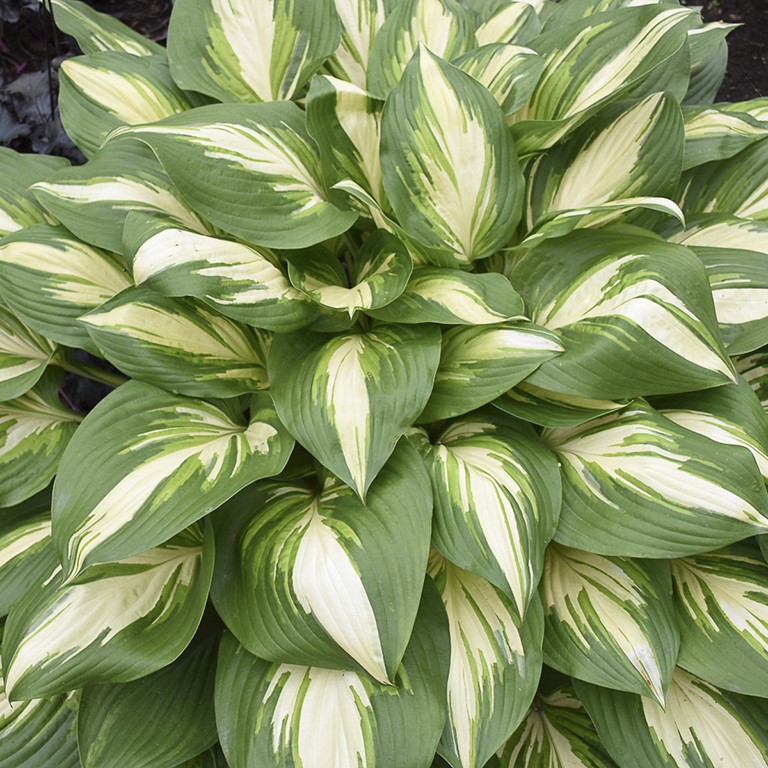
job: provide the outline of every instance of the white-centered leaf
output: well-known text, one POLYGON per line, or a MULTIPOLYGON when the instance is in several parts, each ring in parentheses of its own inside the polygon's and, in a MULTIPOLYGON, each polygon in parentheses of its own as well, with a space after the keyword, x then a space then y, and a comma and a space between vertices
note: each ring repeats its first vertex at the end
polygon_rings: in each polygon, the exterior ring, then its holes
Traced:
POLYGON ((369 58, 374 39, 385 20, 385 5, 388 0, 335 0, 335 8, 341 22, 341 40, 339 46, 333 56, 325 65, 337 77, 359 88, 365 88, 369 58))
POLYGON ((131 129, 127 132, 150 145, 181 194, 197 213, 226 232, 252 243, 283 248, 300 248, 315 244, 346 231, 357 218, 356 213, 339 209, 329 201, 324 187, 316 150, 305 127, 304 112, 294 103, 281 101, 259 104, 232 104, 201 107, 151 125, 131 129))
POLYGON ((356 329, 330 339, 325 335, 303 332, 276 335, 271 345, 268 367, 272 395, 281 420, 292 434, 323 464, 349 485, 363 498, 369 486, 394 449, 398 439, 424 409, 431 390, 440 354, 440 331, 433 325, 412 326, 379 324, 366 333, 356 329))
POLYGON ((479 46, 483 46, 496 43, 511 43, 524 46, 530 40, 538 35, 541 29, 541 25, 534 3, 527 0, 512 0, 508 3, 498 3, 499 9, 477 27, 475 34, 479 46))
POLYGON ((508 243, 520 219, 523 185, 514 144, 506 127, 501 109, 488 91, 473 78, 421 46, 405 70, 402 79, 387 100, 382 117, 381 146, 384 189, 403 229, 412 237, 436 253, 434 259, 442 266, 460 266, 491 255, 508 243))
POLYGON ((465 416, 448 423, 431 442, 423 430, 414 430, 409 437, 425 459, 432 478, 435 501, 433 546, 455 564, 486 579, 509 595, 517 620, 522 622, 542 572, 544 551, 556 528, 560 502, 560 480, 555 459, 529 429, 497 411, 489 410, 465 416))
POLYGON ((209 535, 204 538, 201 526, 196 525, 158 547, 122 560, 98 566, 73 583, 64 584, 60 566, 40 585, 15 604, 6 622, 3 647, 8 695, 13 699, 55 695, 73 689, 104 682, 122 682, 142 677, 165 666, 175 659, 189 643, 200 621, 206 603, 213 565, 213 543, 209 535))
POLYGON ((710 550, 768 530, 768 497, 761 474, 749 451, 738 445, 727 446, 678 426, 639 400, 620 413, 600 417, 577 427, 545 430, 544 442, 559 455, 563 477, 563 503, 556 540, 571 547, 603 554, 642 557, 677 557, 710 550))
POLYGON ((619 557, 606 557, 552 544, 547 550, 540 592, 545 614, 544 655, 548 665, 575 677, 619 690, 625 690, 651 697, 663 705, 675 664, 679 640, 672 601, 670 576, 666 564, 619 557))
POLYGON ((176 82, 184 89, 205 93, 223 102, 266 102, 291 99, 298 95, 310 77, 336 49, 339 43, 340 27, 333 0, 178 0, 173 9, 168 32, 168 52, 176 82))
POLYGON ((267 393, 252 395, 249 420, 245 422, 232 400, 232 406, 173 395, 148 384, 132 380, 113 392, 89 413, 64 456, 54 489, 52 512, 54 521, 54 541, 65 567, 65 576, 69 581, 90 565, 130 556, 159 544, 217 507, 246 485, 279 472, 287 462, 293 443, 278 421, 267 393), (81 467, 91 468, 84 478, 81 467))
POLYGON ((414 449, 403 441, 371 486, 364 505, 349 487, 333 476, 293 483, 267 482, 246 489, 215 515, 218 561, 211 595, 219 612, 242 644, 261 659, 361 671, 386 684, 393 680, 411 633, 421 594, 430 541, 432 494, 428 477, 414 449), (399 567, 390 568, 394 556, 399 567))
POLYGON ((459 568, 435 553, 430 562, 429 572, 438 586, 448 618, 451 646, 447 691, 448 718, 438 751, 458 768, 480 768, 514 731, 534 696, 541 670, 542 615, 538 599, 531 607, 522 626, 518 628, 516 610, 507 595, 484 579, 459 568))

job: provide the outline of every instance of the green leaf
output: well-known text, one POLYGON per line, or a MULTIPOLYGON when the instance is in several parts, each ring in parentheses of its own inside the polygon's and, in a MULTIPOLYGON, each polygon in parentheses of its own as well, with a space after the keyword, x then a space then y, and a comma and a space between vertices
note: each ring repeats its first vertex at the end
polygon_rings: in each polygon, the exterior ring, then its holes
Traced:
POLYGON ((722 691, 678 668, 672 680, 665 709, 650 699, 574 681, 575 691, 590 715, 607 750, 622 768, 698 768, 714 766, 746 766, 760 768, 768 761, 768 730, 764 725, 768 716, 768 705, 764 699, 750 698, 722 691))
POLYGON ((751 454, 742 446, 726 446, 680 427, 639 400, 620 413, 597 418, 579 427, 545 430, 544 442, 559 455, 563 477, 563 503, 556 540, 566 545, 601 554, 637 557, 678 557, 710 550, 768 530, 768 498, 763 480, 751 454))
POLYGON ((690 82, 683 103, 688 104, 701 104, 713 102, 722 83, 726 70, 728 59, 728 51, 725 37, 740 25, 716 21, 714 22, 695 26, 688 31, 688 38, 690 53, 690 67, 691 71, 690 82))
POLYGON ((80 422, 81 417, 64 406, 58 398, 58 390, 61 383, 61 375, 52 371, 45 374, 35 387, 20 397, 0 403, 0 506, 7 507, 26 500, 47 486, 56 473, 65 450, 80 422))
POLYGON ((117 683, 88 687, 82 692, 78 714, 78 741, 83 768, 144 768, 150 764, 154 768, 173 768, 189 758, 195 757, 216 743, 218 739, 214 714, 214 685, 218 634, 195 640, 174 663, 146 677, 127 683, 117 683))
POLYGON ((375 310, 392 303, 405 289, 412 272, 412 261, 408 251, 401 241, 383 230, 377 230, 364 243, 353 259, 347 274, 338 258, 327 251, 316 249, 290 256, 288 271, 292 284, 322 306, 337 310, 345 310, 351 319, 358 310, 375 310))
POLYGON ((509 323, 491 326, 461 326, 444 331, 441 356, 433 390, 426 408, 419 418, 421 423, 441 420, 466 413, 492 401, 521 381, 547 360, 554 358, 563 351, 557 334, 529 323, 509 323))
POLYGON ((606 557, 552 544, 547 550, 540 591, 545 613, 544 658, 549 666, 582 680, 651 697, 663 705, 673 672, 680 640, 673 607, 669 569, 666 563, 617 557, 606 557))
POLYGON ((333 337, 307 332, 279 335, 272 342, 268 364, 268 373, 278 415, 292 435, 323 464, 364 498, 369 486, 394 449, 399 436, 410 426, 424 408, 431 390, 440 355, 440 334, 436 326, 381 325, 366 332, 356 330, 333 337))
POLYGON ((341 27, 332 0, 179 0, 174 5, 168 33, 168 51, 174 78, 181 88, 207 94, 223 102, 267 102, 297 97, 310 77, 338 47, 341 27))
POLYGON ((171 77, 167 60, 164 55, 150 55, 138 56, 122 51, 103 51, 64 60, 60 70, 60 97, 61 119, 67 133, 86 156, 90 156, 98 150, 112 131, 118 127, 150 123, 189 109, 194 105, 191 99, 175 85, 171 77))
POLYGON ((213 542, 197 524, 160 546, 129 558, 95 567, 75 581, 65 585, 59 565, 45 582, 33 589, 13 607, 6 623, 3 647, 8 695, 13 700, 53 695, 84 686, 108 682, 125 682, 145 676, 172 663, 189 643, 199 623, 206 603, 213 567, 213 542))
POLYGON ((433 546, 455 564, 488 580, 511 598, 510 605, 518 621, 522 621, 541 575, 545 549, 556 528, 560 502, 560 480, 555 457, 547 451, 527 425, 522 425, 497 411, 489 410, 468 415, 448 423, 431 442, 423 430, 414 431, 409 436, 426 461, 431 475, 435 500, 435 517, 433 529, 433 546))
POLYGON ((87 416, 64 455, 54 489, 52 512, 54 521, 54 542, 65 566, 65 577, 70 580, 90 565, 127 557, 156 546, 216 508, 245 486, 261 478, 277 474, 287 462, 293 443, 278 421, 267 393, 252 395, 249 423, 225 404, 175 396, 143 382, 131 381, 110 394, 87 416), (90 468, 85 476, 82 467, 90 468))
POLYGON ((405 69, 402 79, 386 102, 382 117, 381 150, 384 189, 402 227, 410 236, 435 253, 432 258, 441 266, 463 266, 493 254, 508 243, 520 219, 523 187, 516 151, 498 104, 485 88, 470 76, 439 58, 422 45, 405 69))
POLYGON ((4 237, 0 246, 0 292, 4 301, 18 318, 35 330, 52 340, 70 346, 96 351, 86 331, 76 320, 79 316, 100 305, 128 286, 130 282, 120 259, 116 256, 88 246, 70 235, 64 228, 38 224, 4 237))
POLYGON ((455 768, 480 768, 499 748, 519 724, 535 694, 541 670, 541 648, 543 629, 541 606, 538 600, 534 600, 522 626, 517 627, 517 610, 506 594, 482 578, 457 567, 438 555, 433 555, 429 570, 439 589, 448 617, 451 642, 447 695, 448 701, 448 718, 438 750, 455 768))
POLYGON ((370 313, 379 319, 402 323, 439 323, 445 325, 491 325, 511 320, 522 319, 524 308, 522 299, 505 276, 495 273, 474 274, 446 268, 418 266, 414 270, 409 281, 400 297, 387 306, 370 313))
POLYGON ((68 166, 68 162, 63 158, 41 155, 22 154, 8 148, 0 147, 0 237, 28 226, 46 221, 45 216, 28 190, 31 185, 49 177, 58 171, 68 166))
POLYGON ((672 574, 676 592, 677 618, 681 634, 679 665, 691 673, 725 689, 755 696, 763 696, 768 687, 768 568, 758 549, 750 544, 742 543, 720 551, 671 561, 672 574))
POLYGON ((268 250, 201 234, 180 228, 170 219, 163 217, 147 217, 137 213, 130 213, 127 219, 124 238, 135 282, 171 297, 196 297, 223 315, 255 327, 284 332, 305 326, 315 315, 316 309, 310 299, 292 287, 273 253, 268 250))
POLYGON ((57 349, 57 345, 34 331, 26 325, 4 306, 0 305, 0 401, 12 399, 24 394, 35 385, 42 375, 57 349))
POLYGON ((594 399, 618 399, 708 388, 736 380, 732 367, 720 344, 706 272, 698 258, 686 249, 656 239, 612 233, 576 232, 532 250, 512 269, 512 282, 525 288, 524 297, 533 322, 560 333, 565 353, 541 366, 526 380, 530 383, 556 392, 594 399))
POLYGON ((81 50, 87 54, 103 51, 120 51, 138 56, 145 56, 164 53, 163 47, 140 34, 111 15, 98 12, 85 3, 78 0, 50 0, 56 26, 65 33, 75 38, 81 50))
POLYGON ((421 595, 430 542, 432 495, 428 477, 414 449, 403 440, 371 486, 364 504, 334 476, 300 482, 262 483, 246 489, 216 514, 217 562, 212 594, 217 609, 231 630, 249 652, 268 660, 365 672, 384 684, 394 680, 415 619, 421 595))
POLYGON ((81 318, 96 345, 107 359, 129 376, 179 394, 201 397, 232 397, 267 388, 266 359, 270 335, 227 319, 188 300, 167 298, 140 287, 121 292, 117 297, 81 318))
POLYGON ((472 18, 469 12, 456 0, 401 0, 388 15, 376 36, 371 47, 367 75, 367 90, 378 99, 385 99, 403 75, 407 65, 420 46, 427 48, 436 56, 448 60, 454 59, 476 47, 472 18))
POLYGON ((743 379, 750 385, 764 409, 768 410, 768 349, 763 348, 751 354, 735 357, 734 360, 735 368, 743 379))
POLYGON ((326 67, 337 77, 362 89, 366 86, 368 62, 373 41, 385 20, 385 4, 388 0, 335 0, 335 8, 341 22, 341 40, 339 46, 331 59, 326 63, 326 67))
POLYGON ((294 104, 283 101, 260 104, 232 104, 201 107, 151 125, 132 129, 128 133, 148 143, 184 198, 196 212, 227 233, 259 245, 301 249, 345 232, 357 218, 357 213, 341 210, 328 201, 323 185, 316 150, 305 128, 304 113, 294 104), (254 209, 259 209, 259 216, 253 216, 254 209))
POLYGON ((122 235, 127 216, 132 212, 152 214, 161 213, 185 227, 204 234, 208 232, 203 222, 180 199, 172 183, 148 148, 135 141, 116 141, 94 155, 87 164, 62 170, 44 181, 36 183, 32 190, 40 204, 79 238, 92 245, 118 253, 123 253, 122 235))
POLYGON ((216 683, 216 711, 222 745, 231 768, 251 768, 256 765, 300 765, 304 768, 379 766, 402 768, 427 765, 434 754, 446 717, 445 691, 449 648, 445 614, 433 584, 428 580, 414 632, 393 685, 378 684, 365 674, 264 661, 248 653, 229 633, 222 639, 216 683))

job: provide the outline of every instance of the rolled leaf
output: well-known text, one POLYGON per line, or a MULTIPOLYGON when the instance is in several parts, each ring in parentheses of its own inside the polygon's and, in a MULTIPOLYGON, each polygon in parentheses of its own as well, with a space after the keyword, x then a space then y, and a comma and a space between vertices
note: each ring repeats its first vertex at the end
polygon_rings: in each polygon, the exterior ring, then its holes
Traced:
POLYGON ((367 332, 352 331, 329 339, 324 335, 305 332, 277 335, 272 342, 268 364, 268 373, 277 413, 292 435, 322 463, 364 498, 369 486, 391 454, 399 437, 413 422, 425 406, 431 390, 440 355, 440 336, 436 326, 381 325, 367 332))
POLYGON ((291 99, 299 93, 310 77, 336 49, 339 43, 340 27, 332 0, 180 0, 173 7, 168 34, 168 50, 175 80, 181 88, 204 93, 224 102, 266 102, 291 99))
POLYGON ((277 474, 287 462, 293 443, 278 421, 267 393, 253 394, 248 424, 231 406, 172 395, 146 383, 132 381, 113 392, 89 413, 64 456, 54 489, 52 512, 54 521, 54 541, 65 568, 65 577, 70 580, 91 565, 134 555, 159 544, 213 510, 245 486, 261 478, 277 474), (89 467, 89 473, 83 477, 83 466, 89 467))
POLYGON ((762 477, 749 451, 738 445, 726 446, 678 426, 639 400, 621 413, 601 417, 578 427, 548 430, 542 435, 546 444, 559 455, 563 477, 563 504, 555 540, 569 546, 601 554, 637 557, 678 557, 714 549, 768 530, 768 498, 762 477))
POLYGON ((695 26, 688 31, 688 39, 690 55, 690 82, 684 100, 685 104, 700 104, 713 102, 722 83, 726 70, 728 59, 726 36, 732 31, 737 28, 739 24, 731 24, 719 21, 695 26))
POLYGON ((430 541, 432 496, 428 477, 414 449, 403 441, 371 486, 364 504, 334 476, 302 483, 263 483, 245 490, 215 515, 218 561, 212 595, 218 611, 246 649, 266 660, 360 671, 383 683, 393 681, 409 639, 420 600, 430 541), (399 567, 390 568, 395 557, 399 567))
POLYGON ((304 115, 296 105, 286 102, 262 104, 232 104, 201 107, 150 126, 133 128, 129 133, 149 144, 182 195, 197 213, 226 232, 256 244, 284 248, 302 248, 346 232, 358 215, 338 208, 328 202, 314 146, 304 126, 304 115))
POLYGON ((13 699, 56 695, 71 689, 106 682, 125 682, 145 676, 167 665, 180 655, 191 639, 199 623, 206 603, 213 565, 213 543, 210 536, 203 537, 202 526, 194 526, 159 547, 123 560, 98 566, 75 582, 64 585, 60 567, 41 585, 31 591, 13 607, 6 624, 3 646, 8 696, 13 699))

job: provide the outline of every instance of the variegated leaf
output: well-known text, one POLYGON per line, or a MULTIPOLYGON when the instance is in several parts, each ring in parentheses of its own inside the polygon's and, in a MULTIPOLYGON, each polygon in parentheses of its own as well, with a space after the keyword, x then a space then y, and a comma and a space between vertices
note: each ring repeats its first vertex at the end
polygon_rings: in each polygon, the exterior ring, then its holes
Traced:
POLYGON ((264 661, 252 656, 228 633, 222 639, 216 683, 216 711, 222 745, 231 768, 280 765, 307 768, 368 768, 409 768, 429 765, 446 719, 445 689, 448 670, 449 642, 444 609, 433 585, 428 579, 412 637, 392 685, 380 685, 365 674, 264 661))
POLYGON ((288 271, 292 284, 322 306, 336 310, 345 310, 351 319, 358 310, 375 310, 392 303, 405 289, 412 272, 412 260, 406 248, 401 241, 383 230, 377 230, 363 244, 359 251, 350 254, 346 271, 338 257, 325 250, 315 249, 290 256, 288 271))
POLYGON ((443 333, 441 357, 430 400, 418 420, 423 423, 441 420, 466 413, 492 401, 528 376, 545 361, 554 358, 563 351, 557 334, 530 323, 508 323, 499 325, 450 328, 443 333))
POLYGON ((758 252, 768 255, 768 222, 745 219, 727 214, 701 214, 688 219, 684 228, 678 228, 669 234, 667 239, 671 242, 683 244, 693 249, 702 248, 717 248, 726 251, 740 250, 758 252))
POLYGON ((312 79, 306 103, 307 129, 317 144, 327 183, 332 185, 340 181, 351 180, 372 196, 377 203, 383 201, 382 175, 379 146, 381 115, 381 104, 356 85, 327 76, 319 76, 312 79))
POLYGON ((476 47, 471 14, 456 0, 401 0, 387 17, 375 38, 371 47, 367 74, 366 89, 378 99, 385 99, 403 75, 407 65, 420 46, 427 48, 436 56, 448 60, 456 58, 476 47))
POLYGON ((757 396, 764 410, 768 411, 768 349, 764 348, 751 354, 735 357, 734 360, 735 368, 743 379, 748 383, 757 396))
POLYGON ((53 695, 84 686, 107 682, 124 682, 148 675, 172 662, 189 643, 201 619, 206 602, 213 568, 213 543, 210 536, 203 536, 202 526, 195 525, 158 547, 119 561, 97 566, 74 582, 64 583, 60 565, 45 582, 31 591, 13 607, 6 623, 3 650, 8 696, 14 700, 53 695))
POLYGON ((746 114, 752 117, 756 120, 762 123, 768 122, 768 97, 758 97, 756 98, 744 101, 720 103, 717 106, 725 111, 735 112, 741 114, 746 114))
POLYGON ((273 339, 268 364, 268 374, 278 415, 291 433, 322 463, 364 498, 369 486, 391 454, 400 435, 413 423, 425 406, 431 390, 440 355, 440 335, 437 327, 430 325, 410 326, 380 324, 365 332, 356 330, 333 337, 306 332, 278 335, 273 339))
POLYGON ((690 55, 690 81, 683 103, 688 104, 708 104, 714 101, 722 83, 726 70, 728 59, 726 36, 740 25, 719 21, 715 21, 711 23, 694 25, 688 32, 688 39, 690 55))
POLYGON ((768 761, 768 704, 765 699, 745 697, 722 691, 678 668, 674 674, 667 698, 666 708, 647 698, 595 686, 579 681, 573 682, 576 692, 594 722, 601 739, 610 754, 622 768, 701 768, 705 766, 738 766, 742 768, 763 768, 768 761))
POLYGON ((9 400, 24 394, 36 384, 57 350, 57 345, 31 329, 4 306, 0 305, 0 401, 9 400))
POLYGON ((136 284, 144 285, 169 297, 194 297, 200 299, 223 315, 255 327, 282 332, 296 330, 312 320, 316 312, 313 302, 292 286, 278 263, 277 257, 269 250, 201 234, 180 228, 172 220, 162 217, 148 218, 140 214, 128 214, 124 235, 126 250, 136 284))
POLYGON ((534 51, 525 47, 503 43, 496 43, 482 46, 455 60, 454 64, 484 85, 494 97, 505 115, 510 115, 526 103, 534 88, 543 68, 543 59, 534 51))
POLYGON ((633 560, 621 557, 607 557, 551 544, 547 550, 540 591, 545 613, 544 658, 549 666, 582 680, 651 697, 663 705, 674 669, 680 638, 675 619, 669 567, 663 562, 633 560))
POLYGON ((95 768, 145 768, 149 765, 161 768, 183 765, 182 761, 193 758, 214 745, 218 741, 214 712, 214 682, 219 633, 209 631, 198 635, 180 657, 168 666, 146 677, 127 683, 117 683, 88 687, 82 692, 77 720, 78 743, 83 764, 95 768))
POLYGON ((682 168, 687 169, 712 161, 726 159, 736 154, 757 140, 768 135, 768 126, 761 125, 759 121, 747 114, 730 111, 717 107, 694 106, 683 108, 685 136, 685 151, 682 168))
POLYGON ((413 627, 421 595, 430 542, 432 498, 429 478, 415 450, 403 440, 371 486, 364 505, 353 492, 334 476, 297 482, 268 482, 249 487, 216 514, 217 564, 212 593, 215 606, 230 629, 249 652, 269 661, 363 671, 382 683, 393 682, 413 627))
POLYGON ((120 51, 138 56, 146 56, 156 54, 165 54, 162 46, 137 32, 111 15, 99 12, 80 0, 50 0, 56 26, 65 33, 75 38, 80 49, 87 54, 103 51, 120 51))
POLYGON ((122 238, 124 224, 129 213, 163 214, 183 227, 205 234, 207 229, 203 222, 180 198, 172 183, 148 148, 135 141, 115 141, 103 150, 96 153, 86 165, 66 169, 35 185, 32 190, 40 204, 79 238, 92 245, 118 253, 123 253, 122 238))
POLYGON ((519 45, 524 45, 539 34, 541 26, 534 2, 526 0, 510 0, 509 2, 497 3, 499 9, 483 21, 477 28, 475 34, 479 46, 483 46, 496 43, 509 43, 519 45))
POLYGON ((62 377, 53 371, 45 374, 35 387, 20 397, 0 403, 0 505, 4 507, 11 506, 27 499, 46 487, 56 473, 63 454, 82 417, 64 406, 57 396, 62 377))
POLYGON ((616 768, 615 764, 607 754, 588 715, 570 687, 563 687, 547 695, 538 695, 520 727, 506 743, 499 753, 499 768, 616 768))
POLYGON ((768 221, 768 182, 763 171, 768 161, 768 137, 754 142, 736 155, 726 160, 703 164, 684 173, 680 183, 681 206, 687 215, 703 213, 723 213, 745 219, 768 221))
POLYGON ((356 213, 339 209, 329 202, 324 188, 316 150, 305 128, 304 114, 295 104, 282 101, 260 104, 232 104, 201 107, 151 125, 132 129, 127 133, 148 143, 184 198, 198 214, 230 234, 256 244, 284 248, 300 248, 315 244, 346 231, 358 217, 356 213))
POLYGON ((601 417, 578 427, 546 430, 542 438, 559 455, 563 477, 563 505, 556 540, 566 545, 602 554, 641 557, 678 557, 710 550, 768 530, 768 497, 762 477, 749 451, 738 445, 726 446, 680 427, 639 400, 620 413, 601 417))
POLYGON ((403 229, 412 237, 437 254, 432 257, 441 266, 461 266, 491 255, 508 243, 520 219, 523 185, 515 148, 498 105, 486 89, 470 76, 436 56, 422 45, 405 69, 402 79, 387 101, 382 115, 381 146, 384 189, 403 229))
POLYGON ((620 8, 585 18, 563 27, 552 28, 528 44, 545 59, 543 72, 528 103, 514 115, 512 129, 520 154, 528 154, 550 147, 605 104, 629 96, 642 97, 665 89, 681 99, 687 87, 687 30, 697 15, 690 9, 653 5, 636 8, 620 8), (667 66, 681 55, 685 57, 679 66, 667 66))
POLYGON ((513 283, 525 287, 524 296, 533 322, 561 333, 565 352, 554 360, 546 362, 529 377, 528 383, 565 394, 597 399, 611 399, 704 389, 734 381, 736 376, 719 340, 707 275, 699 259, 688 250, 656 239, 590 231, 573 233, 531 251, 511 270, 513 283))
POLYGON ((297 96, 310 77, 338 47, 340 36, 340 25, 333 0, 177 0, 171 15, 168 37, 168 49, 175 80, 182 88, 207 94, 223 102, 266 102, 291 99, 297 96))
POLYGON ((362 89, 366 87, 368 60, 373 42, 385 19, 385 6, 388 0, 335 0, 335 8, 341 22, 341 41, 333 57, 326 63, 326 67, 337 77, 362 89))
POLYGON ((120 51, 103 51, 83 56, 66 59, 60 69, 60 98, 61 120, 68 134, 86 156, 91 156, 98 150, 111 132, 118 127, 150 123, 191 108, 194 103, 191 98, 176 86, 171 77, 166 57, 161 55, 139 56, 120 51))
POLYGON ((495 273, 469 273, 453 269, 420 266, 415 268, 409 281, 400 297, 386 307, 370 313, 380 319, 403 323, 422 323, 433 322, 445 325, 492 325, 511 320, 523 319, 524 308, 522 299, 505 276, 495 273))
POLYGON ((534 696, 541 671, 541 648, 543 629, 541 604, 535 599, 521 627, 517 627, 517 610, 506 594, 482 578, 459 568, 435 553, 431 559, 429 570, 439 589, 448 618, 451 646, 447 691, 448 718, 438 750, 455 768, 481 768, 518 726, 534 696))
MULTIPOLYGON (((607 203, 617 203, 628 198, 669 196, 674 192, 682 170, 683 141, 683 123, 680 108, 675 99, 665 93, 654 93, 634 104, 606 108, 576 132, 572 139, 536 159, 531 166, 527 192, 526 216, 528 228, 532 229, 539 221, 557 212, 584 208, 596 214, 607 203)), ((612 218, 604 215, 601 223, 612 218)))
POLYGON ((10 703, 6 694, 6 688, 0 668, 0 765, 10 768, 82 768, 78 756, 76 733, 76 719, 78 700, 76 693, 64 693, 53 697, 32 699, 10 703))
POLYGON ((55 341, 71 346, 96 351, 86 332, 76 320, 79 316, 100 305, 131 284, 119 257, 86 245, 69 234, 64 228, 38 224, 4 237, 0 246, 0 292, 4 301, 17 316, 34 330, 55 341))
POLYGON ((600 400, 553 392, 523 381, 494 401, 493 405, 510 414, 531 423, 547 427, 566 427, 581 424, 599 416, 619 410, 626 406, 629 400, 600 400))
POLYGON ((768 567, 759 550, 751 544, 741 543, 724 550, 671 561, 672 574, 676 592, 677 616, 681 634, 679 665, 691 673, 725 689, 761 697, 768 689, 768 567))
POLYGON ((284 467, 294 444, 277 419, 268 394, 259 392, 251 397, 249 422, 245 423, 235 401, 220 404, 172 395, 146 383, 131 381, 106 397, 86 418, 64 456, 54 488, 52 512, 54 523, 53 539, 65 568, 65 577, 70 581, 88 566, 134 555, 161 543, 225 502, 242 488, 258 479, 276 474, 284 467), (81 472, 84 466, 90 468, 87 476, 81 472))
POLYGON ((435 501, 435 518, 433 528, 433 546, 453 563, 488 580, 511 598, 510 607, 519 623, 523 620, 541 575, 545 549, 555 531, 560 505, 560 479, 555 458, 537 439, 533 431, 497 411, 489 410, 471 414, 449 422, 431 441, 423 430, 414 430, 409 437, 425 459, 432 478, 435 501))
POLYGON ((232 397, 267 388, 266 357, 271 335, 227 319, 202 307, 190 300, 167 298, 141 287, 126 290, 99 308, 83 316, 81 320, 104 357, 129 376, 178 394, 202 397, 232 397))
POLYGON ((22 154, 5 147, 0 147, 0 237, 31 225, 46 222, 44 213, 28 190, 31 185, 48 178, 69 165, 65 158, 43 155, 22 154))

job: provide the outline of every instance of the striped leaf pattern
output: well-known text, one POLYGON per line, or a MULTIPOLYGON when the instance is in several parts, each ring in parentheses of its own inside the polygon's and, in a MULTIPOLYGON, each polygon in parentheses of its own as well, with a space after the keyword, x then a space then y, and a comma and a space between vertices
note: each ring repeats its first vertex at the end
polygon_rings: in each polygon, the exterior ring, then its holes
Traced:
POLYGON ((553 544, 548 547, 540 591, 545 613, 544 653, 547 664, 574 677, 618 690, 624 690, 650 697, 663 705, 674 669, 679 639, 672 601, 669 568, 663 563, 597 555, 553 544))
POLYGON ((410 426, 426 405, 435 375, 440 353, 440 336, 437 327, 427 325, 418 327, 380 324, 367 333, 351 332, 328 339, 325 335, 306 332, 278 335, 273 339, 268 364, 271 391, 279 417, 293 436, 323 464, 364 498, 369 486, 391 454, 400 435, 410 426))
POLYGON ((225 102, 267 102, 290 99, 297 95, 310 77, 338 47, 341 27, 332 0, 180 0, 174 6, 168 34, 168 50, 176 81, 182 88, 203 93, 225 102))
POLYGON ((259 245, 295 248, 310 246, 344 232, 358 216, 354 213, 341 210, 328 201, 314 147, 304 125, 304 115, 297 105, 282 101, 260 104, 237 104, 204 106, 148 126, 134 128, 128 133, 148 143, 183 196, 196 212, 227 233, 259 245), (259 217, 251 216, 254 208, 259 208, 259 217))
POLYGON ((601 554, 637 557, 678 557, 714 549, 768 530, 766 489, 759 470, 750 453, 741 446, 726 446, 676 425, 639 400, 620 413, 600 417, 577 427, 546 430, 543 437, 546 444, 559 455, 563 477, 563 503, 556 540, 569 546, 601 554))
POLYGON ((480 23, 475 32, 478 45, 483 46, 495 43, 509 43, 524 45, 539 34, 541 26, 536 10, 536 2, 528 2, 528 0, 510 0, 510 3, 497 3, 490 7, 498 7, 498 10, 480 23))
POLYGON ((507 596, 484 579, 461 569, 436 554, 431 558, 429 570, 439 589, 448 618, 451 645, 448 681, 448 720, 438 751, 459 768, 481 768, 520 723, 534 695, 541 669, 541 647, 543 628, 540 604, 535 599, 522 627, 517 626, 517 611, 507 596))
POLYGON ((526 425, 520 425, 497 411, 480 412, 451 421, 431 442, 424 431, 414 431, 409 436, 424 458, 430 471, 435 499, 435 517, 432 542, 435 548, 457 565, 488 580, 511 598, 511 607, 518 622, 522 620, 536 589, 542 570, 545 547, 552 537, 557 523, 560 501, 560 480, 555 459, 536 439, 526 425))
POLYGON ((765 661, 768 654, 768 566, 756 548, 743 542, 724 550, 671 561, 672 572, 676 595, 678 621, 681 631, 680 666, 722 688, 755 696, 763 696, 768 680, 765 661))
POLYGON ((441 59, 422 46, 405 69, 402 79, 387 100, 382 117, 381 136, 381 156, 390 162, 383 163, 383 184, 388 198, 404 230, 427 248, 439 249, 438 266, 461 266, 491 255, 508 243, 520 218, 523 182, 514 145, 506 128, 500 108, 488 91, 471 77, 441 59))
POLYGON ((207 598, 213 567, 213 543, 198 524, 160 546, 119 561, 102 565, 72 583, 64 584, 60 566, 39 586, 14 605, 6 623, 3 644, 6 690, 11 699, 54 696, 72 689, 104 682, 125 682, 148 674, 167 665, 180 654, 190 641, 200 621, 207 598))
POLYGON ((140 287, 126 290, 96 310, 84 315, 81 320, 105 358, 128 375, 178 394, 202 397, 231 397, 267 388, 266 359, 270 335, 223 317, 188 300, 167 298, 140 287))
POLYGON ((368 62, 373 42, 385 19, 385 5, 387 0, 335 0, 335 8, 341 23, 341 40, 338 48, 326 65, 335 76, 360 88, 364 89, 366 85, 368 62))
POLYGON ((234 400, 229 405, 172 395, 143 382, 131 381, 110 394, 87 416, 63 458, 53 496, 54 541, 65 568, 65 578, 72 580, 88 566, 134 555, 156 546, 211 511, 248 484, 281 471, 294 444, 280 424, 266 392, 251 396, 249 421, 245 421, 234 400), (91 467, 89 475, 83 479, 81 467, 91 467))
POLYGON ((218 562, 212 596, 220 613, 245 648, 260 658, 290 663, 364 671, 383 684, 393 681, 412 629, 420 599, 430 540, 431 496, 428 477, 414 449, 404 440, 371 486, 364 505, 352 490, 332 476, 296 483, 269 482, 250 487, 216 514, 218 562), (394 552, 398 559, 398 569, 386 569, 394 552))

